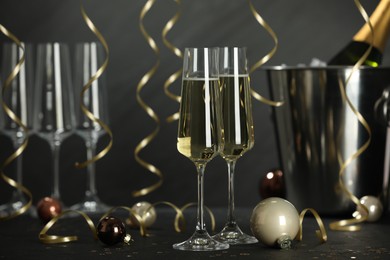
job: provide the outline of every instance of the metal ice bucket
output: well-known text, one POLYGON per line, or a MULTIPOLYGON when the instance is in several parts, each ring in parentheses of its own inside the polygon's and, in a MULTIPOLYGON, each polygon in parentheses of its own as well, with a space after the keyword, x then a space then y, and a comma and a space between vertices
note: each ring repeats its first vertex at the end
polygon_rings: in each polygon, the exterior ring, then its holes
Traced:
MULTIPOLYGON (((281 167, 284 173, 286 185, 287 197, 300 211, 304 208, 311 207, 323 214, 330 215, 340 215, 354 211, 355 205, 350 198, 341 188, 338 181, 341 164, 360 148, 367 140, 369 136, 367 131, 358 120, 356 114, 350 108, 342 97, 340 89, 340 79, 344 84, 352 68, 342 66, 322 68, 278 67, 266 68, 268 83, 272 99, 277 100, 283 99, 285 103, 282 107, 273 108, 273 115, 281 167)), ((343 185, 358 198, 367 195, 379 196, 386 208, 388 203, 390 160, 390 68, 361 68, 354 73, 346 88, 347 95, 351 101, 367 122, 372 132, 370 145, 361 155, 349 163, 342 175, 343 185)))

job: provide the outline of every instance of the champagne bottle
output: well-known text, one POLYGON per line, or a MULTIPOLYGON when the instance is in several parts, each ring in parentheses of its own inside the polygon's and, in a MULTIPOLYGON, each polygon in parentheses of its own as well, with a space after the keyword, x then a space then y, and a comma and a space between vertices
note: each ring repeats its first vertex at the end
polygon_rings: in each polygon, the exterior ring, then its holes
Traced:
MULTIPOLYGON (((374 67, 378 67, 381 63, 387 40, 390 30, 390 0, 381 0, 380 2, 370 17, 370 21, 372 25, 374 32, 373 48, 367 58, 364 62, 363 65, 374 67)), ((366 22, 362 28, 354 35, 352 41, 328 62, 328 65, 354 65, 363 55, 369 47, 372 40, 371 37, 371 30, 368 24, 366 22)))

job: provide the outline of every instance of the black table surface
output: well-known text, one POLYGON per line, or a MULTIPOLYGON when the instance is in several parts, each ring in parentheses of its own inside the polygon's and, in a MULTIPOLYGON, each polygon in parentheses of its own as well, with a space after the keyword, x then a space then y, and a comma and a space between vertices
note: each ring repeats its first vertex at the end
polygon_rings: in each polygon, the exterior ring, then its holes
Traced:
MULTIPOLYGON (((328 227, 330 222, 339 219, 323 218, 328 235, 328 242, 321 244, 314 231, 318 228, 314 218, 307 216, 303 223, 303 241, 294 241, 292 249, 284 250, 264 246, 259 243, 248 245, 235 245, 226 250, 207 252, 193 252, 173 250, 172 244, 186 240, 194 232, 195 222, 195 211, 190 209, 185 213, 187 229, 181 233, 176 233, 173 226, 173 221, 175 213, 172 209, 164 208, 157 208, 157 214, 158 218, 154 225, 148 229, 151 235, 143 238, 136 229, 128 230, 134 240, 128 245, 122 244, 109 247, 94 239, 83 217, 66 218, 60 219, 48 233, 59 235, 79 235, 79 240, 73 242, 61 244, 43 244, 37 237, 44 225, 39 220, 26 214, 4 222, 0 222, 0 259, 135 259, 183 259, 187 260, 198 259, 344 259, 390 259, 390 217, 387 213, 380 221, 373 223, 364 223, 361 230, 356 232, 349 232, 331 231, 328 227)), ((251 208, 236 209, 237 221, 244 232, 250 232, 249 223, 251 208)), ((213 209, 216 221, 216 231, 218 231, 225 222, 226 209, 213 209)), ((116 217, 125 218, 125 213, 118 211, 116 217)), ((99 216, 91 216, 97 226, 99 216)), ((209 216, 205 216, 208 229, 210 228, 209 216)))

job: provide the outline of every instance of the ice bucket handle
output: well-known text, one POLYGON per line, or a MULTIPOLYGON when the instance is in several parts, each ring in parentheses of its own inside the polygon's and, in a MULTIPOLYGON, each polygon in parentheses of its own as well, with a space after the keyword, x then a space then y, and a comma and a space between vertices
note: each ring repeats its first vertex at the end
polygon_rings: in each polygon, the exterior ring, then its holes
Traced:
POLYGON ((381 97, 376 101, 375 106, 375 113, 378 120, 380 122, 390 127, 390 87, 388 87, 384 89, 381 97))

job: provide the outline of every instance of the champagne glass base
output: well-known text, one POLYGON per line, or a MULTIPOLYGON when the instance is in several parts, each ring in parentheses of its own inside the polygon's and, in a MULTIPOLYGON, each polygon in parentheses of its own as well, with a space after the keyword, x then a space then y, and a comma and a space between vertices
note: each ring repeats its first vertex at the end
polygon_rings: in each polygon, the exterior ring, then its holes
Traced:
POLYGON ((256 243, 259 241, 254 237, 246 234, 241 231, 241 230, 236 224, 232 225, 227 224, 223 229, 222 231, 217 234, 213 236, 213 238, 220 242, 229 244, 233 245, 244 244, 251 244, 256 243))
POLYGON ((208 231, 199 231, 197 230, 189 239, 183 242, 179 243, 173 245, 173 248, 177 250, 192 251, 209 251, 224 250, 229 248, 229 244, 222 243, 212 238, 207 232, 208 231))
POLYGON ((1 205, 0 206, 0 217, 6 217, 11 215, 15 212, 19 210, 24 206, 25 206, 27 202, 23 195, 22 195, 17 191, 15 191, 12 196, 10 201, 8 203, 1 205))
POLYGON ((94 213, 98 214, 105 213, 112 208, 101 201, 97 196, 86 196, 83 201, 80 202, 74 205, 69 208, 71 210, 76 210, 81 211, 85 213, 94 213))
POLYGON ((19 210, 23 207, 24 203, 21 201, 16 201, 14 202, 9 202, 5 204, 1 205, 0 206, 0 217, 6 217, 13 214, 15 212, 19 210))

